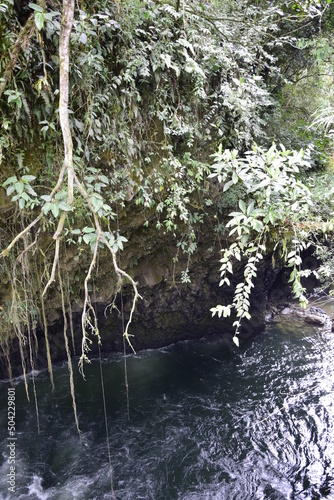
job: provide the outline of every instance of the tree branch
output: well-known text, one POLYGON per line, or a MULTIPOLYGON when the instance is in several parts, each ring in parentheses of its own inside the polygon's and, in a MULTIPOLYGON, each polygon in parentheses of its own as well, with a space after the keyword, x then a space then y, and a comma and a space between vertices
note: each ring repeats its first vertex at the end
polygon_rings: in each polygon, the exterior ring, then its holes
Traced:
MULTIPOLYGON (((65 173, 67 171, 68 181, 68 197, 67 202, 72 207, 74 198, 73 191, 74 176, 73 159, 73 145, 68 113, 69 89, 69 47, 74 15, 75 0, 63 0, 63 8, 59 44, 60 75, 59 86, 59 111, 60 123, 62 131, 64 148, 64 157, 63 164, 56 187, 54 188, 53 192, 61 187, 65 173)), ((61 216, 55 233, 53 237, 56 242, 56 246, 52 270, 50 278, 45 287, 42 296, 44 297, 49 287, 55 279, 55 274, 59 258, 60 239, 63 229, 66 216, 65 211, 61 216)))
POLYGON ((68 204, 73 205, 73 183, 74 179, 73 158, 73 148, 72 137, 70 129, 68 112, 69 90, 69 53, 70 37, 72 29, 75 4, 75 0, 63 0, 63 9, 60 34, 59 47, 60 71, 60 75, 59 90, 60 94, 59 101, 59 111, 60 123, 62 131, 64 147, 64 156, 63 169, 67 170, 68 180, 68 204))

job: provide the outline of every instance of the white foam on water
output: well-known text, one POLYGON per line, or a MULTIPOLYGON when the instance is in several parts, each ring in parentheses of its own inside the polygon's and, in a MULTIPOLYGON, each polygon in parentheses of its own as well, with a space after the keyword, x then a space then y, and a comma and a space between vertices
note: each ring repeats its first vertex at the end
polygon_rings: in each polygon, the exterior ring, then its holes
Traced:
MULTIPOLYGON (((24 381, 24 376, 22 375, 18 375, 20 376, 15 377, 10 380, 9 378, 0 380, 0 386, 5 385, 12 384, 17 385, 24 381)), ((29 380, 33 378, 33 376, 36 377, 40 374, 46 372, 48 368, 43 368, 45 369, 37 370, 33 370, 27 373, 26 375, 26 379, 29 380)))
POLYGON ((34 495, 39 500, 46 500, 50 498, 49 494, 44 492, 43 490, 42 483, 42 478, 37 475, 34 475, 33 478, 32 482, 28 487, 28 494, 29 496, 34 495))
POLYGON ((97 481, 98 477, 94 475, 93 477, 81 476, 76 476, 67 481, 65 484, 45 489, 43 487, 43 478, 37 475, 33 475, 30 479, 31 482, 24 487, 16 488, 16 493, 13 497, 13 493, 3 496, 0 495, 1 500, 22 500, 53 500, 57 499, 76 500, 85 500, 88 498, 95 500, 91 495, 87 496, 87 492, 97 481))

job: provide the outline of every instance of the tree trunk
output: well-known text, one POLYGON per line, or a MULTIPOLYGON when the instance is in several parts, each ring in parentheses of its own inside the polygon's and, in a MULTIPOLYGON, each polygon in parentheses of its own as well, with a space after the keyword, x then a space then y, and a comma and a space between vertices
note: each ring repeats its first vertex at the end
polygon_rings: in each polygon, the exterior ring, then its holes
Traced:
POLYGON ((60 91, 59 102, 59 109, 60 123, 62 131, 64 147, 64 156, 63 169, 67 171, 68 179, 68 202, 71 206, 73 202, 73 181, 74 177, 73 162, 73 146, 71 133, 69 123, 68 107, 69 95, 69 73, 70 51, 70 38, 73 22, 75 4, 75 0, 63 0, 63 7, 59 46, 60 70, 59 93, 60 91))

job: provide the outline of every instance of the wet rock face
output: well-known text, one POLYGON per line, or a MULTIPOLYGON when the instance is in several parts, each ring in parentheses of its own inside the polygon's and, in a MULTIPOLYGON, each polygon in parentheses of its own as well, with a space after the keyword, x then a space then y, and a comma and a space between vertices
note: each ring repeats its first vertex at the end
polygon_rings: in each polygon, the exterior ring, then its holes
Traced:
MULTIPOLYGON (((220 288, 218 269, 214 283, 209 269, 203 263, 197 265, 193 272, 192 283, 185 285, 173 285, 167 280, 151 287, 147 286, 139 288, 143 300, 139 300, 130 330, 134 335, 132 342, 135 349, 156 348, 181 340, 201 337, 205 335, 217 334, 231 337, 234 330, 232 324, 235 319, 213 317, 209 309, 219 304, 226 304, 232 301, 232 289, 220 288)), ((120 349, 122 345, 122 314, 104 315, 102 309, 99 308, 99 320, 103 345, 110 344, 111 349, 120 349)), ((266 301, 266 289, 257 287, 252 299, 252 320, 243 329, 240 335, 245 337, 262 330, 264 326, 264 312, 266 301)), ((128 317, 131 304, 132 294, 128 289, 123 296, 123 309, 125 321, 128 317)), ((116 301, 118 308, 121 312, 121 305, 116 301)))
MULTIPOLYGON (((126 269, 138 284, 138 290, 142 297, 138 302, 130 330, 133 335, 132 342, 135 350, 160 347, 181 340, 197 338, 207 335, 219 335, 231 339, 234 332, 233 322, 236 318, 223 318, 213 317, 209 309, 219 304, 226 305, 232 302, 235 285, 243 280, 244 263, 236 263, 231 278, 231 287, 219 287, 220 275, 219 271, 221 254, 219 246, 208 248, 207 241, 213 240, 202 236, 202 240, 198 242, 198 251, 192 258, 190 266, 190 283, 181 283, 181 271, 187 268, 187 256, 179 255, 177 263, 172 261, 177 252, 175 241, 161 240, 159 246, 153 246, 147 250, 137 248, 136 263, 133 267, 126 269)), ((277 272, 272 269, 272 262, 269 258, 261 261, 251 298, 251 321, 245 321, 240 333, 240 338, 246 338, 263 330, 265 325, 265 314, 268 292, 276 277, 277 272)), ((106 302, 102 300, 97 306, 103 348, 109 350, 119 350, 123 349, 122 326, 122 302, 119 294, 115 303, 119 312, 110 314, 110 308, 105 309, 106 302)), ((128 319, 132 303, 132 288, 128 286, 122 289, 124 321, 128 319)), ((138 238, 139 244, 144 244, 146 238, 138 238)))
MULTIPOLYGON (((135 350, 160 347, 180 340, 191 339, 213 334, 223 336, 230 342, 234 331, 232 324, 235 318, 223 318, 213 317, 209 309, 219 304, 229 304, 232 300, 234 286, 243 279, 243 267, 241 263, 234 271, 232 287, 219 287, 220 252, 218 248, 208 250, 205 245, 199 245, 199 250, 191 265, 190 272, 191 282, 186 284, 180 282, 181 270, 186 268, 187 260, 181 256, 176 265, 172 262, 176 252, 175 244, 166 241, 164 245, 154 246, 147 252, 137 244, 136 263, 131 260, 133 249, 130 243, 127 253, 128 266, 122 265, 137 282, 140 295, 130 329, 132 343, 135 350)), ((123 285, 122 294, 118 293, 112 309, 114 284, 112 274, 110 259, 100 260, 100 277, 95 282, 96 290, 92 295, 99 323, 103 352, 123 351, 123 323, 128 320, 132 304, 133 293, 130 285, 123 285)), ((267 292, 276 277, 269 259, 261 262, 256 281, 251 297, 251 321, 246 321, 240 333, 240 338, 244 339, 263 330, 265 323, 265 312, 267 300, 267 292)), ((49 335, 51 355, 53 361, 65 360, 63 325, 57 318, 61 318, 61 309, 55 309, 49 317, 50 328, 49 335)), ((81 298, 74 306, 74 328, 75 336, 73 345, 68 331, 70 350, 77 355, 81 353, 81 298)), ((39 369, 46 366, 44 332, 38 334, 39 346, 35 361, 35 368, 39 369)), ((18 345, 15 339, 11 347, 13 375, 22 374, 18 345)), ((7 377, 5 356, 0 354, 0 376, 7 377)), ((97 342, 92 335, 90 356, 98 352, 97 342)), ((27 360, 27 372, 30 364, 27 360)))

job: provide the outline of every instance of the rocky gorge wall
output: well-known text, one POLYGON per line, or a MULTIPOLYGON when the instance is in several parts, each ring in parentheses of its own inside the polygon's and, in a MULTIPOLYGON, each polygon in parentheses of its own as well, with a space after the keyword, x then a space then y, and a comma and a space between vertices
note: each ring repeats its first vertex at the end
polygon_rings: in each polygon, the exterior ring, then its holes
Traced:
MULTIPOLYGON (((177 341, 211 335, 221 335, 232 347, 233 326, 234 318, 223 318, 213 317, 209 309, 219 304, 226 305, 232 301, 234 285, 242 280, 243 268, 242 262, 234 271, 231 287, 219 287, 220 249, 218 241, 214 242, 206 227, 199 235, 197 251, 191 258, 190 269, 190 283, 180 283, 181 270, 186 269, 188 257, 177 252, 176 239, 169 233, 163 234, 142 226, 142 222, 134 217, 127 229, 128 244, 126 244, 119 263, 133 278, 137 282, 140 295, 130 328, 131 340, 135 350, 161 347, 177 341), (176 263, 174 258, 178 253, 178 258, 176 263)), ((103 352, 123 351, 123 325, 128 319, 132 304, 133 291, 130 285, 124 284, 115 299, 116 280, 110 256, 102 253, 92 283, 91 297, 98 318, 103 352)), ((264 329, 268 292, 274 283, 278 270, 272 268, 271 257, 261 262, 251 298, 251 309, 252 319, 244 324, 240 334, 240 338, 245 338, 264 329)), ((63 318, 61 307, 55 293, 47 302, 47 319, 49 327, 48 335, 52 361, 56 362, 67 358, 64 345, 63 318)), ((69 274, 72 280, 80 281, 84 279, 90 257, 84 255, 79 259, 77 255, 68 251, 66 260, 62 260, 62 266, 69 274)), ((81 355, 81 314, 83 303, 83 292, 79 290, 72 304, 74 327, 74 344, 71 349, 73 355, 81 355)), ((44 334, 40 328, 37 333, 38 341, 38 349, 35 358, 35 368, 40 369, 46 367, 46 356, 44 334)), ((18 342, 15 338, 8 347, 14 376, 22 373, 18 342)), ((7 364, 6 355, 3 351, 0 356, 1 378, 7 377, 7 364)), ((98 350, 97 339, 91 335, 90 355, 94 356, 98 350)), ((29 372, 28 349, 26 345, 27 368, 29 372)))

